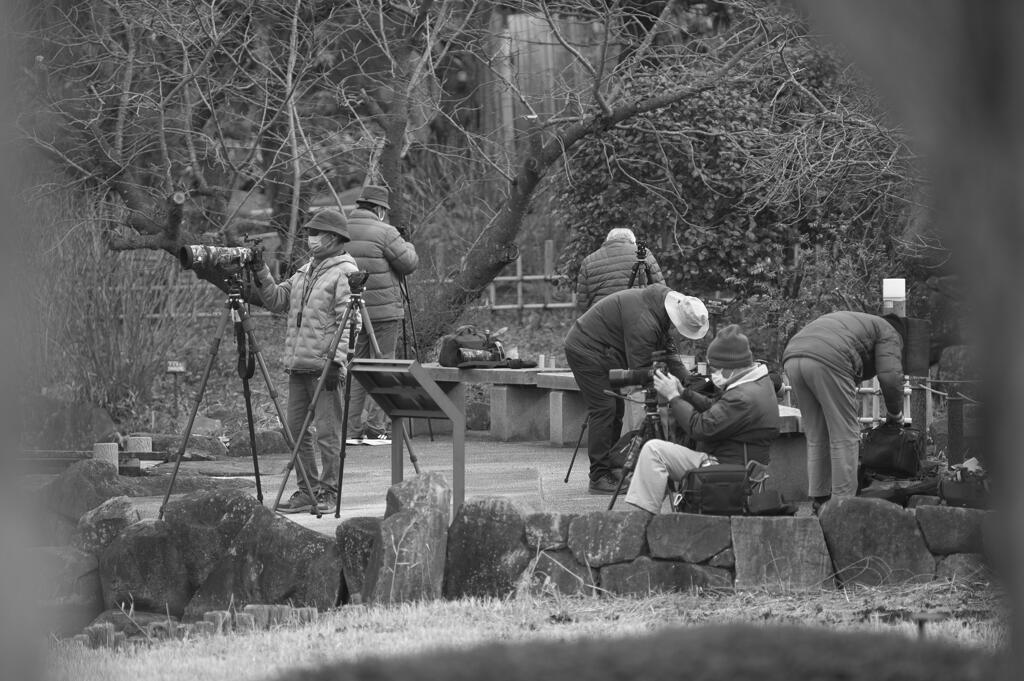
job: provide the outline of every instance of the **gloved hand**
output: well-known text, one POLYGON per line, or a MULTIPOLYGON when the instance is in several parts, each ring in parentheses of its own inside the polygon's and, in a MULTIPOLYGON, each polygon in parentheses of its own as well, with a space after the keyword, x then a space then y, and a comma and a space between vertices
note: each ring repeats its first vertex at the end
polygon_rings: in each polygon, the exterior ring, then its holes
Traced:
POLYGON ((325 377, 324 388, 327 391, 333 391, 337 389, 339 383, 341 366, 339 363, 332 361, 329 366, 325 377))
POLYGON ((896 414, 887 413, 885 421, 885 425, 896 425, 903 426, 903 414, 904 413, 900 412, 896 414))
POLYGON ((670 374, 656 370, 653 377, 653 381, 655 389, 661 397, 669 401, 674 398, 681 395, 683 388, 678 379, 670 374))
POLYGON ((263 248, 259 246, 251 249, 253 253, 252 257, 249 263, 249 266, 252 272, 259 272, 265 265, 263 254, 263 248))

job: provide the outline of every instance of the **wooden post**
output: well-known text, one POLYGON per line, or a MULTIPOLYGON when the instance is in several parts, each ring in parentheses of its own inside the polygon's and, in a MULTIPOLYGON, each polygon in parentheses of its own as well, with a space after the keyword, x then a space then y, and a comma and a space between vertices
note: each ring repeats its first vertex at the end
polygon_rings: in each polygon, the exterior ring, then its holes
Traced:
POLYGON ((552 303, 552 294, 554 270, 554 241, 549 239, 544 241, 543 268, 543 273, 545 278, 544 285, 544 302, 546 307, 552 303))
POLYGON ((523 258, 521 252, 515 261, 516 279, 516 295, 517 313, 519 321, 521 322, 524 308, 523 291, 523 258))

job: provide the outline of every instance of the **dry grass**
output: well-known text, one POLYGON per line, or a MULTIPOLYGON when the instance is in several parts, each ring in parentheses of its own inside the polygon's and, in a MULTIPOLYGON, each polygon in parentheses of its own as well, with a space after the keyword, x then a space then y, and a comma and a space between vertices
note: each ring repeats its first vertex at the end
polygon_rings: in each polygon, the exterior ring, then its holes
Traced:
POLYGON ((348 606, 322 615, 317 622, 302 626, 290 625, 252 634, 168 642, 127 651, 89 650, 75 645, 55 644, 48 659, 48 677, 57 681, 154 681, 162 679, 263 679, 295 667, 404 654, 497 641, 568 640, 584 637, 622 637, 667 627, 730 622, 762 623, 766 626, 795 624, 838 630, 881 630, 909 637, 919 635, 911 614, 924 611, 946 613, 947 620, 929 624, 925 636, 990 650, 1002 648, 1007 637, 999 592, 995 589, 954 584, 932 584, 913 587, 782 594, 756 592, 652 595, 646 598, 526 596, 507 600, 477 600, 443 601, 393 607, 348 606))

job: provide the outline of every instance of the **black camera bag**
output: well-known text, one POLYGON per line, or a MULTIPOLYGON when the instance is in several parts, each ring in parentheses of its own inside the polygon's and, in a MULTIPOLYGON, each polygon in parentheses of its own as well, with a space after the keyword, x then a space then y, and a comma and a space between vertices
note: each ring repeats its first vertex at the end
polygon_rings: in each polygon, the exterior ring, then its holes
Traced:
POLYGON ((714 515, 741 515, 746 513, 747 499, 750 492, 750 484, 747 472, 747 467, 741 464, 713 464, 688 471, 682 479, 678 493, 673 497, 673 510, 686 513, 714 515))
POLYGON ((883 424, 865 431, 861 434, 859 458, 864 471, 878 473, 899 478, 913 478, 919 474, 922 460, 925 452, 925 439, 921 431, 896 424, 883 424))
POLYGON ((966 473, 961 473, 954 479, 941 479, 938 484, 938 494, 944 505, 964 508, 983 509, 988 509, 991 504, 990 493, 987 479, 981 475, 966 473))
POLYGON ((464 325, 457 328, 454 333, 443 336, 440 345, 438 361, 442 366, 463 368, 480 367, 492 367, 498 365, 505 357, 503 348, 496 334, 492 334, 489 330, 481 330, 471 325, 464 325))

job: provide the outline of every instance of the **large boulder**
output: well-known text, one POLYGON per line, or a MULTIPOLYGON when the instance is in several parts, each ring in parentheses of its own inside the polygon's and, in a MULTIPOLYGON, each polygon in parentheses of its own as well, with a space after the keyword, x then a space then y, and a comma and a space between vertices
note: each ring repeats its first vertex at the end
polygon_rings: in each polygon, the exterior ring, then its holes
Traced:
POLYGON ((256 505, 250 518, 234 536, 227 548, 189 601, 182 617, 187 621, 201 620, 205 612, 253 604, 289 604, 296 607, 313 607, 323 610, 335 606, 340 584, 341 565, 336 542, 331 538, 279 516, 263 506, 256 505))
POLYGON ((732 542, 730 519, 726 517, 683 513, 660 514, 652 518, 647 528, 647 539, 650 549, 650 555, 655 558, 679 560, 691 563, 702 563, 728 548, 732 542))
POLYGON ((733 517, 731 521, 736 576, 734 585, 738 589, 765 589, 771 591, 814 590, 832 586, 832 564, 820 525, 814 517, 733 517))
POLYGON ((241 491, 232 489, 219 489, 213 491, 192 493, 168 502, 164 511, 164 519, 179 548, 188 573, 191 589, 196 589, 204 582, 214 568, 219 563, 238 534, 262 507, 257 500, 241 491))
POLYGON ((128 527, 143 519, 143 513, 138 504, 133 502, 131 497, 119 496, 107 500, 95 508, 83 514, 79 520, 72 543, 81 550, 98 555, 123 531, 128 527))
POLYGON ((729 588, 733 585, 731 575, 727 570, 677 561, 654 560, 647 556, 642 556, 630 562, 604 566, 600 571, 600 585, 602 589, 611 593, 625 595, 645 595, 658 592, 685 591, 704 588, 729 588))
POLYGON ((501 497, 474 498, 463 504, 449 530, 444 591, 445 598, 453 599, 468 596, 505 596, 514 591, 517 580, 534 554, 525 546, 525 518, 523 512, 509 500, 501 497))
MULTIPOLYGON (((275 454, 290 454, 291 450, 288 446, 282 432, 276 428, 272 430, 255 430, 255 437, 257 457, 275 454)), ((251 457, 252 453, 248 431, 243 431, 232 436, 227 447, 227 456, 232 457, 251 457)))
POLYGON ((576 514, 545 512, 528 513, 525 517, 525 534, 527 546, 533 550, 544 551, 561 549, 567 546, 569 525, 576 514))
POLYGON ((77 633, 104 609, 97 559, 93 555, 72 547, 38 547, 27 549, 26 560, 32 571, 32 585, 34 592, 34 606, 47 630, 61 636, 77 633))
POLYGON ((445 518, 445 525, 450 524, 452 494, 449 486, 444 476, 436 472, 427 472, 388 487, 386 498, 385 518, 404 510, 415 509, 423 510, 432 509, 442 512, 445 518))
POLYGON ((980 553, 982 549, 982 525, 986 512, 982 510, 934 505, 917 507, 916 517, 927 545, 932 554, 943 555, 962 553, 980 553))
POLYGON ((165 522, 148 518, 128 527, 103 550, 99 557, 99 566, 105 609, 125 608, 158 613, 168 612, 173 616, 181 616, 190 597, 191 591, 186 567, 182 553, 165 522))
POLYGON ((649 516, 643 512, 595 511, 576 517, 570 523, 567 544, 579 563, 595 568, 610 564, 632 561, 642 554, 646 544, 645 537, 649 516))
POLYGON ((446 515, 436 508, 404 509, 384 519, 380 525, 380 532, 374 541, 362 589, 363 603, 388 604, 438 599, 442 594, 448 533, 446 515))
POLYGON ((881 499, 849 498, 837 498, 825 504, 820 511, 819 520, 837 577, 844 585, 861 584, 870 586, 929 581, 935 575, 935 560, 925 543, 913 512, 881 499))
POLYGON ((552 551, 541 551, 525 570, 533 591, 543 593, 549 591, 556 591, 564 595, 582 593, 590 595, 598 583, 596 571, 577 563, 571 551, 565 548, 552 551))
POLYGON ((335 534, 341 559, 342 583, 341 604, 361 602, 363 589, 366 581, 366 574, 372 555, 374 542, 381 533, 381 519, 374 517, 355 517, 343 521, 337 526, 335 534))
POLYGON ((121 496, 132 496, 135 490, 132 484, 119 476, 116 469, 108 464, 89 459, 78 462, 70 466, 42 490, 41 494, 48 508, 77 525, 80 518, 85 512, 95 508, 110 498, 121 496))

